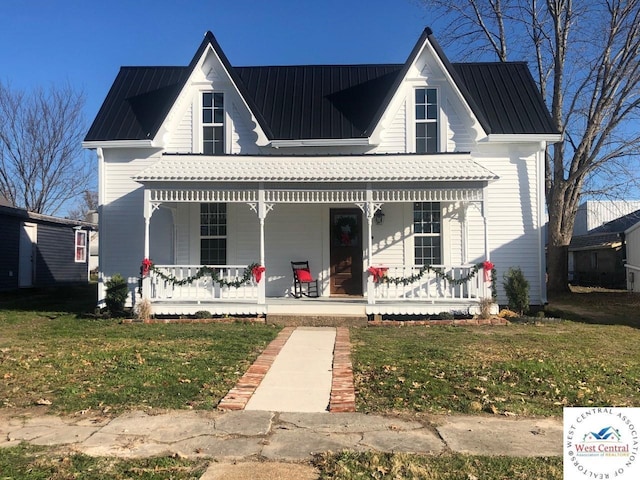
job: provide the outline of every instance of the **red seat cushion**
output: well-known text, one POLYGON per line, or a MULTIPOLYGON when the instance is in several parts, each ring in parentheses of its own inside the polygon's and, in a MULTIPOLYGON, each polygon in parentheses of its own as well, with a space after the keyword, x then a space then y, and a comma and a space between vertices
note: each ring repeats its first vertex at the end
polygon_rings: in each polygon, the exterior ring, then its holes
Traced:
POLYGON ((302 282, 312 282, 313 280, 312 276, 309 270, 307 269, 298 269, 297 272, 297 276, 299 281, 302 282))

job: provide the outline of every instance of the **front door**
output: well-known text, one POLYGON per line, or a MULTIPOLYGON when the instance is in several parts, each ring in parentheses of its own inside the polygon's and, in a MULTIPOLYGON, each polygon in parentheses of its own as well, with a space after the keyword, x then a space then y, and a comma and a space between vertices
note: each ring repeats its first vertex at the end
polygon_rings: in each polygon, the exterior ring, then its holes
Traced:
POLYGON ((331 239, 331 244, 330 258, 331 262, 330 291, 331 295, 363 295, 362 283, 363 275, 362 269, 363 265, 362 258, 362 218, 360 209, 331 209, 330 215, 331 227, 330 235, 331 239))

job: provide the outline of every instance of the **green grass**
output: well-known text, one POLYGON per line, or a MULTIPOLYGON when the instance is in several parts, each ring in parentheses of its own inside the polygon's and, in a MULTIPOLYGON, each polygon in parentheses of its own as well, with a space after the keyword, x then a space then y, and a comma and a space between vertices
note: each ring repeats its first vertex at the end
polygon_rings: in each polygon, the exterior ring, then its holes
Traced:
POLYGON ((316 457, 314 463, 321 473, 320 479, 347 480, 365 479, 442 480, 461 480, 480 479, 503 480, 547 480, 562 479, 562 459, 558 457, 535 458, 513 457, 494 457, 472 456, 458 454, 434 456, 369 452, 343 452, 335 454, 328 453, 316 457))
MULTIPOLYGON (((125 410, 141 408, 213 408, 235 383, 262 350, 278 334, 278 329, 264 325, 235 323, 221 324, 123 324, 116 320, 97 320, 83 317, 81 312, 85 301, 83 296, 67 298, 62 294, 52 298, 43 293, 40 299, 37 294, 27 306, 23 303, 28 299, 2 301, 0 312, 0 396, 0 406, 22 408, 49 402, 54 411, 70 413, 92 409, 118 413, 125 410)), ((75 288, 76 295, 83 291, 75 288)))
POLYGON ((385 327, 352 329, 351 338, 354 348, 353 356, 357 409, 364 412, 449 413, 473 414, 481 412, 535 416, 562 416, 562 407, 599 405, 618 406, 640 406, 640 329, 623 326, 560 322, 540 324, 514 324, 506 326, 476 327, 419 327, 403 328, 385 327))
POLYGON ((75 453, 63 453, 44 447, 22 445, 17 447, 5 448, 0 448, 0 480, 10 479, 15 480, 62 480, 77 478, 92 480, 145 479, 198 480, 206 469, 208 464, 207 460, 188 460, 171 457, 158 457, 143 459, 117 459, 101 457, 92 457, 75 453))

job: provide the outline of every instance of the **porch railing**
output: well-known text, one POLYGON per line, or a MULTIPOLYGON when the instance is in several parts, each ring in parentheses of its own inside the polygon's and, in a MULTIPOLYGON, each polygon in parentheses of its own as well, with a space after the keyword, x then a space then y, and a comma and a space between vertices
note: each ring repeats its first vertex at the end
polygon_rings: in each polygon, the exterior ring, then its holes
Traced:
POLYGON ((368 283, 368 296, 370 304, 377 301, 394 300, 439 301, 461 301, 477 300, 491 296, 490 282, 485 282, 483 269, 478 270, 476 266, 470 264, 457 266, 437 265, 431 265, 432 269, 426 271, 420 276, 422 265, 388 265, 376 267, 383 270, 386 279, 376 282, 370 274, 368 283))
MULTIPOLYGON (((214 281, 211 276, 206 274, 192 281, 182 283, 180 282, 198 275, 203 265, 156 265, 149 273, 149 297, 151 301, 168 301, 203 302, 219 300, 245 301, 259 303, 260 293, 260 288, 253 278, 246 283, 238 287, 234 286, 226 286, 214 281)), ((219 278, 227 282, 231 283, 241 279, 245 273, 247 265, 215 265, 207 267, 214 269, 219 278)), ((263 279, 260 284, 265 284, 263 279)))

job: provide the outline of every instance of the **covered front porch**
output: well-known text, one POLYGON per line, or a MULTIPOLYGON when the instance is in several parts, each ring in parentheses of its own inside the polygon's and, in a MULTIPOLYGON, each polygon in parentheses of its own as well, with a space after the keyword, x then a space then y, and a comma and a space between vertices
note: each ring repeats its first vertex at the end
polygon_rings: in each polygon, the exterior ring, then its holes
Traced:
POLYGON ((468 154, 435 155, 366 155, 351 157, 243 157, 220 160, 215 157, 168 155, 135 178, 144 185, 145 256, 153 265, 143 276, 141 296, 150 300, 154 315, 192 315, 203 310, 215 315, 337 314, 378 315, 429 315, 446 311, 462 313, 477 312, 481 301, 492 296, 490 279, 482 265, 490 260, 486 211, 486 186, 495 176, 471 160, 468 154), (224 245, 224 263, 201 261, 206 230, 201 205, 225 205, 215 211, 218 219, 224 219, 224 233, 214 237, 217 245, 224 245), (439 262, 418 261, 418 236, 426 237, 416 226, 416 206, 429 205, 437 219, 437 230, 427 239, 439 262), (290 261, 307 260, 319 285, 319 298, 294 298, 290 261), (154 223, 158 211, 164 220, 154 223))

